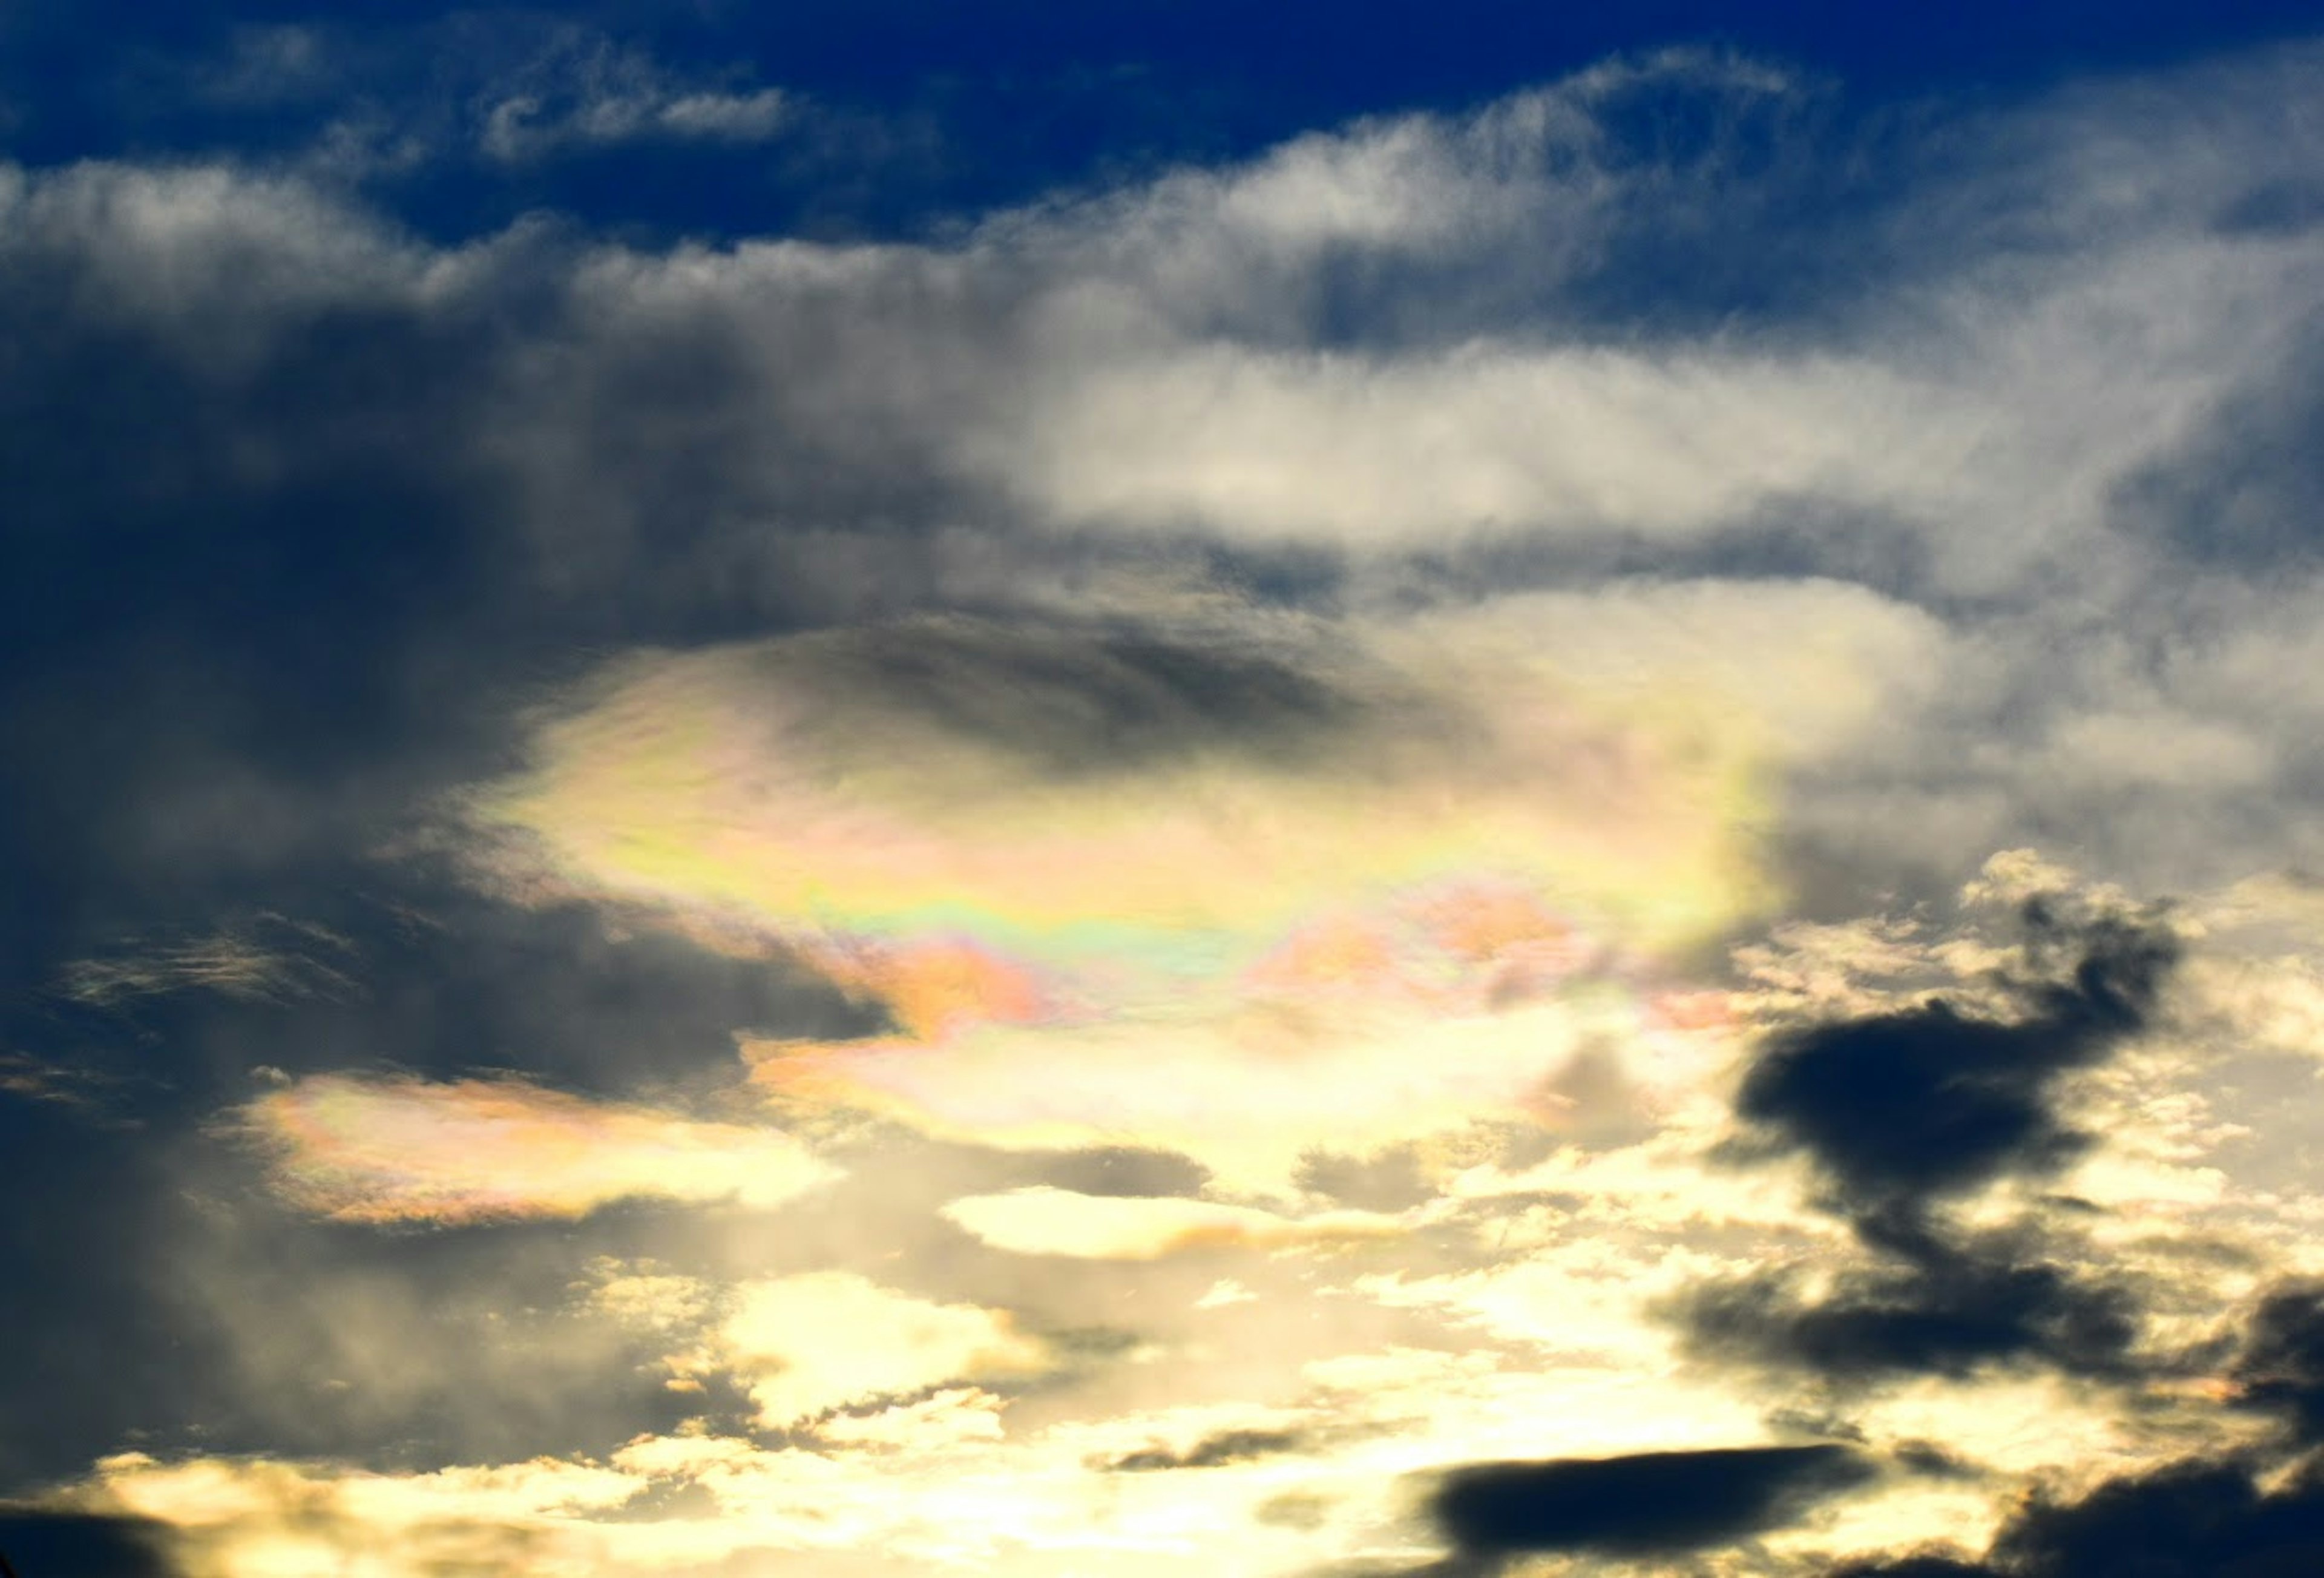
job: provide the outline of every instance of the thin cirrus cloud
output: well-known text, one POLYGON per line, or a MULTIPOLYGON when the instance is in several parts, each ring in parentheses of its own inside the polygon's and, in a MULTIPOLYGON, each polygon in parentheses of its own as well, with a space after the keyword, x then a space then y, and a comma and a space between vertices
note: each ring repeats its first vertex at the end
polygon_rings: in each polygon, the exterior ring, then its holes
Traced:
POLYGON ((775 88, 738 88, 687 80, 638 51, 619 48, 608 40, 575 32, 557 38, 478 107, 477 147, 490 160, 520 165, 567 153, 643 143, 760 143, 788 129, 798 108, 794 97, 775 88))

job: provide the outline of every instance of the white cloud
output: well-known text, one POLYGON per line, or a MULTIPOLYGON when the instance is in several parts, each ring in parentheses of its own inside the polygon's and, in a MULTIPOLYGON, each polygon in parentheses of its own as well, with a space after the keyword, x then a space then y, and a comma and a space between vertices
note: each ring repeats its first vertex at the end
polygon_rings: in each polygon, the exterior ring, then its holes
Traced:
POLYGON ((759 143, 788 130, 796 112, 793 97, 778 88, 735 88, 690 82, 644 55, 584 34, 569 32, 483 106, 479 145, 488 158, 508 163, 530 163, 561 152, 648 142, 759 143))

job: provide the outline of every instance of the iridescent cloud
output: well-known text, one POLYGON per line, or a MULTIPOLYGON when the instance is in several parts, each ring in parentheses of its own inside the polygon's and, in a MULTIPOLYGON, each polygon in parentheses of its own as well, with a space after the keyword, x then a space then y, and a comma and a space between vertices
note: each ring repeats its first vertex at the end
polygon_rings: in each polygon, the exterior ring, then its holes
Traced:
POLYGON ((1920 632, 1861 593, 1805 588, 1795 595, 1821 621, 1805 654, 1702 591, 1534 600, 1395 622, 1346 622, 1187 639, 1131 628, 1004 628, 954 618, 623 660, 538 727, 531 771, 476 790, 460 807, 474 866, 504 893, 622 903, 730 951, 783 949, 886 1016, 885 1032, 844 1042, 748 1037, 751 1077, 790 1112, 862 1108, 952 1137, 1028 1149, 1131 1141, 1194 1154, 1231 1188, 1280 1193, 1310 1150, 1368 1151, 1483 1120, 1559 1123, 1575 1114, 1557 1075, 1591 1047, 1618 1047, 1649 1086, 1699 1073, 1725 1019, 1715 997, 1686 992, 1667 963, 1774 901, 1755 844, 1775 764, 1864 715, 1882 687, 1829 663, 1836 645, 1893 660, 1920 632))
POLYGON ((448 1084, 331 1075, 309 1078, 253 1102, 241 1113, 241 1128, 269 1155, 278 1192, 301 1209, 345 1222, 457 1223, 526 1217, 576 1218, 618 1200, 644 1197, 765 1208, 779 1204, 837 1175, 790 1138, 772 1130, 692 1120, 650 1107, 596 1103, 514 1080, 466 1080, 448 1084))

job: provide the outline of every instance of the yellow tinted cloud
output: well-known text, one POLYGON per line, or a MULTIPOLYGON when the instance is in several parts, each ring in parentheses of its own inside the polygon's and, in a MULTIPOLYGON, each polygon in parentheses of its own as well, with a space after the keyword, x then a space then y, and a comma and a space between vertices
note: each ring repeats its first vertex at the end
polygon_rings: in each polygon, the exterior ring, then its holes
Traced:
POLYGON ((970 1305, 927 1302, 893 1292, 850 1272, 810 1273, 745 1285, 719 1337, 722 1361, 744 1377, 766 1427, 781 1428, 840 1407, 919 1392, 946 1383, 1037 1373, 1049 1366, 1041 1346, 1018 1331, 1006 1314, 970 1305))
POLYGON ((942 1213, 988 1245, 1018 1252, 1095 1259, 1150 1260, 1181 1250, 1228 1247, 1273 1249, 1379 1238, 1400 1231, 1406 1223, 1396 1215, 1358 1211, 1330 1212, 1296 1219, 1254 1208, 1177 1197, 1098 1196, 1042 1186, 955 1200, 942 1208, 942 1213))
POLYGON ((270 1153, 278 1190, 300 1207, 338 1221, 462 1223, 522 1217, 576 1218, 617 1200, 641 1197, 772 1207, 836 1175, 779 1130, 700 1121, 651 1108, 597 1103, 515 1081, 366 1080, 336 1075, 306 1079, 251 1103, 241 1116, 245 1130, 270 1153))

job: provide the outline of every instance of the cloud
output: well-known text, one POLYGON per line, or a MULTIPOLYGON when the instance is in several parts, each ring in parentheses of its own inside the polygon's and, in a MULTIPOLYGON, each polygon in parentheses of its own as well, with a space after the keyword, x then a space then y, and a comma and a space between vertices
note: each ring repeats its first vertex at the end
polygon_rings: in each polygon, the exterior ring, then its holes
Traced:
MULTIPOLYGON (((754 1081, 793 1107, 857 1106, 954 1138, 1028 1149, 1133 1143, 1184 1153, 1242 1186, 1283 1188, 1311 1150, 1384 1148, 1485 1117, 1600 1123, 1599 1105, 1653 1099, 1609 1064, 1606 1078, 1554 1084, 1593 1038, 1684 1063, 1687 1037, 1717 1032, 1716 1002, 1660 992, 1655 961, 1766 903, 1749 843, 1759 783, 1791 752, 1846 734, 1874 703, 1881 683, 1829 687, 1728 587, 1690 586, 1388 621, 1074 623, 928 620, 632 660, 542 715, 532 770, 459 796, 454 837, 478 881, 517 901, 621 904, 726 949, 780 947, 887 1017, 894 1033, 841 1041, 746 1038, 754 1081), (1762 700, 1768 665, 1798 662, 1802 683, 1762 700), (1194 1092, 1233 1084, 1232 1103, 1194 1104, 1194 1092), (1528 636, 1540 621, 1563 632, 1546 651, 1528 636)), ((1842 587, 1796 589, 1815 646, 1898 654, 1923 639, 1917 623, 1842 587)))
POLYGON ((300 1209, 343 1222, 454 1224, 539 1217, 572 1219, 623 1199, 657 1199, 770 1209, 830 1180, 836 1173, 786 1134, 768 1129, 697 1121, 650 1108, 592 1102, 515 1080, 466 1080, 448 1084, 318 1075, 255 1100, 241 1112, 237 1128, 270 1158, 275 1188, 300 1209))
POLYGON ((1295 1218, 1250 1207, 1171 1197, 1099 1196, 1038 1185, 1000 1195, 964 1197, 946 1204, 941 1213, 984 1243, 1012 1252, 1115 1260, 1148 1260, 1182 1250, 1229 1248, 1274 1250, 1377 1240, 1408 1230, 1409 1223, 1395 1214, 1345 1210, 1295 1218))
POLYGON ((168 1557, 167 1526, 151 1519, 92 1513, 78 1513, 0 1506, 0 1557, 26 1578, 50 1573, 73 1574, 79 1578, 174 1578, 180 1570, 168 1557))
POLYGON ((2079 1374, 2124 1374, 2139 1332, 2137 1301, 2129 1287, 2058 1258, 2071 1251, 2027 1232, 1954 1232, 1920 1221, 1874 1217, 1856 1218, 1858 1236, 1876 1258, 1872 1268, 1844 1269, 1810 1283, 1794 1270, 1778 1270, 1696 1288, 1674 1301, 1695 1352, 1722 1359, 1756 1359, 1799 1368, 1843 1386, 1905 1375, 1968 1376, 1983 1365, 2040 1361, 2079 1374))
POLYGON ((2311 1444, 2324 1439, 2324 1287, 2295 1285, 2273 1288, 2259 1306, 2246 1333, 2244 1349, 2231 1371, 2238 1402, 2284 1416, 2300 1441, 2311 1444))
MULTIPOLYGON (((2043 1361, 2080 1374, 2124 1373, 2141 1328, 2133 1282, 2077 1263, 2090 1253, 2073 1228, 2027 1213, 2009 1225, 1960 1221, 1961 1204, 2000 1179, 2052 1175, 2092 1142, 2061 1119, 2058 1084, 2119 1051, 2150 1025, 2182 944, 2163 921, 2126 912, 2109 894, 2084 898, 2055 885, 2064 875, 2022 856, 1997 856, 1968 891, 1972 901, 2014 903, 2026 936, 2018 947, 1997 951, 1961 938, 1954 960, 1999 1008, 1965 1013, 1940 994, 1908 1008, 1867 1007, 1771 1029, 1744 1070, 1734 1102, 1746 1133, 1730 1158, 1805 1154, 1820 1177, 1819 1207, 1846 1222, 1870 1264, 1834 1269, 1784 1267, 1692 1288, 1671 1301, 1698 1353, 1790 1364, 1844 1386, 1913 1373, 1964 1377, 1984 1365, 2043 1361)), ((1816 939, 1877 968, 1912 963, 1894 936, 1859 930, 1816 939)), ((1803 972, 1775 974, 1785 991, 1811 1005, 1832 992, 1803 972)))
POLYGON ((965 1305, 933 1303, 894 1292, 852 1273, 814 1272, 742 1286, 718 1334, 717 1354, 742 1375, 763 1426, 772 1430, 814 1419, 833 1409, 909 1395, 959 1382, 1038 1375, 1054 1365, 1054 1357, 1002 1313, 965 1305))
POLYGON ((1998 1020, 1960 1011, 1940 996, 1914 1009, 1808 1027, 1775 1036, 1747 1072, 1736 1101, 1738 1116, 1765 1132, 1772 1148, 1805 1151, 1826 1174, 1846 1207, 1917 1206, 1978 1186, 2006 1173, 2053 1169, 2083 1140, 2060 1124, 2046 1098, 2059 1076, 2102 1058, 2144 1025, 2179 947, 2167 931, 2130 918, 2100 917, 2077 926, 2036 900, 2024 914, 2033 955, 2062 955, 2063 979, 2026 983, 2023 1017, 1998 1020))
MULTIPOLYGON (((96 1472, 219 1574, 392 1558, 422 1570, 1168 1572, 1410 1555, 1377 1489, 1448 1463, 1456 1562, 1570 1550, 1673 1559, 1746 1537, 1788 1568, 2005 1522, 2028 1486, 2076 1509, 2095 1475, 2126 1475, 2197 1566, 2253 1551, 2188 1533, 2306 1504, 2278 1471, 2172 1490, 2153 1471, 2192 1453, 2232 1468, 2272 1425, 2312 1435, 2309 1304, 2318 1218, 2296 1141, 2317 1066, 2313 899, 2282 879, 2161 918, 2095 891, 2015 934, 1915 917, 1991 851, 2041 840, 2131 892, 2209 888, 2316 854, 2313 584, 2301 547, 2315 234, 2301 204, 2315 59, 2301 52, 1945 123, 1929 152, 1797 143, 1798 82, 1699 56, 1609 69, 1462 115, 1405 115, 879 244, 753 235, 668 245, 567 217, 456 245, 408 232, 327 178, 122 161, 0 175, 7 499, 5 723, 27 769, 4 787, 5 968, 89 999, 10 1018, 0 1085, 143 1058, 136 1144, 55 1102, 8 1103, 28 1166, 13 1331, 42 1361, 5 1403, 9 1472, 51 1483, 127 1439, 155 1454, 96 1472), (1846 1479, 1840 1448, 1746 1448, 1807 1387, 1838 1438, 1956 1444, 1984 1477, 1846 1479), (263 905, 350 939, 341 997, 222 919, 263 905), (1730 1119, 1761 1166, 1704 1169, 1730 1119), (2265 1313, 2238 1342, 2218 1309, 2249 1296, 2265 1313)), ((800 106, 742 76, 686 75, 576 33, 529 77, 479 60, 436 127, 527 194, 561 171, 784 143, 800 106)), ((2046 1576, 2103 1547, 2055 1518, 1983 1559, 2046 1576)), ((290 33, 250 40, 254 70, 330 67, 290 33)), ((2009 860, 1984 881, 2012 906, 2059 884, 2009 860)))
POLYGON ((2324 1491, 2309 1468, 2264 1485, 2248 1463, 2188 1459, 2145 1473, 2107 1480, 2073 1499, 2038 1495, 2006 1525, 1981 1562, 1956 1554, 1930 1553, 1852 1563, 1832 1570, 1829 1578, 2093 1578, 2134 1572, 2161 1578, 2211 1578, 2224 1574, 2287 1575, 2309 1570, 2324 1558, 2324 1491))
POLYGON ((519 165, 576 152, 641 143, 760 143, 790 130, 798 109, 794 97, 773 88, 741 88, 689 80, 644 54, 577 30, 566 30, 511 80, 497 83, 479 106, 478 146, 487 159, 519 165))
POLYGON ((1296 1451, 1308 1444, 1300 1432, 1282 1430, 1240 1429, 1222 1431, 1204 1437, 1179 1452, 1157 1446, 1133 1452, 1111 1462, 1106 1467, 1114 1472, 1145 1472, 1213 1468, 1296 1451))
POLYGON ((252 927, 69 963, 63 969, 58 990, 72 1001, 100 1009, 180 991, 208 989, 231 998, 279 1002, 310 995, 346 995, 357 990, 343 966, 352 947, 349 940, 318 926, 289 922, 278 916, 263 916, 252 927))
POLYGON ((1477 1463, 1450 1471, 1430 1499, 1430 1511, 1463 1557, 1493 1558, 1537 1552, 1567 1552, 1630 1558, 1680 1554, 1718 1546, 1792 1521, 1814 1501, 1863 1483, 1874 1472, 1851 1450, 1831 1444, 1654 1453, 1610 1458, 1477 1463))

